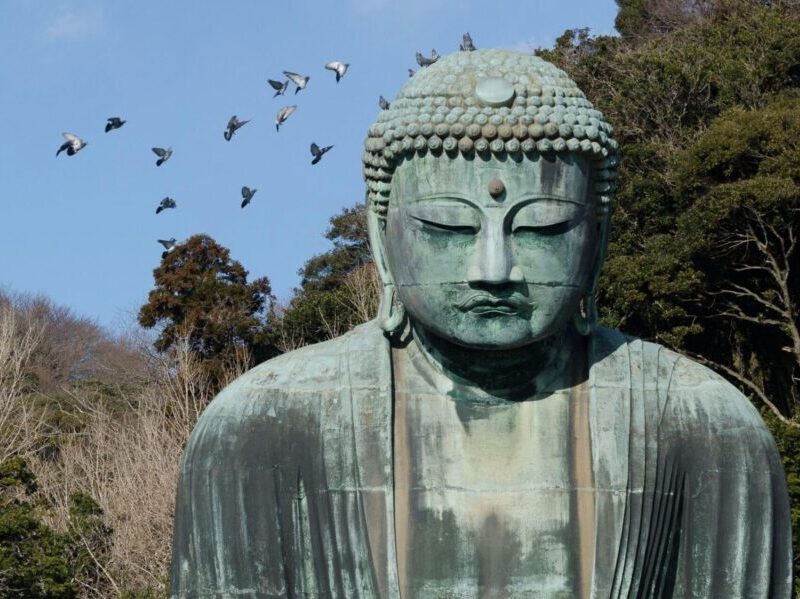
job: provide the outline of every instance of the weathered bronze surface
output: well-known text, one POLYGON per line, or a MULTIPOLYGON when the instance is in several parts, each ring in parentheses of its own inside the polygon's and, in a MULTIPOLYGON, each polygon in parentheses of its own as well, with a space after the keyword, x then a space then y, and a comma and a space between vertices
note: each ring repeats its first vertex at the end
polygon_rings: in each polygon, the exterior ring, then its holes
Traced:
POLYGON ((751 403, 726 381, 702 366, 662 347, 595 326, 594 290, 603 259, 617 161, 612 129, 562 72, 536 58, 495 49, 449 55, 415 74, 369 132, 364 157, 373 252, 385 289, 379 317, 339 338, 286 354, 256 367, 223 390, 204 413, 185 451, 176 506, 172 591, 174 597, 791 597, 791 540, 787 489, 775 445, 751 403))

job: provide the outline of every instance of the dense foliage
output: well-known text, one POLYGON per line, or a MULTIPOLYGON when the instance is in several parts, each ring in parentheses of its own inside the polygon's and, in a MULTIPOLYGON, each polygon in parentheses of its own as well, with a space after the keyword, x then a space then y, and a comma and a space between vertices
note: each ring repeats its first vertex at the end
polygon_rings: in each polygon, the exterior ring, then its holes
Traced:
POLYGON ((101 561, 105 559, 110 530, 103 522, 103 512, 95 501, 85 493, 75 493, 71 496, 69 509, 70 521, 65 532, 57 532, 45 523, 43 516, 52 506, 32 498, 37 488, 35 475, 30 471, 25 461, 17 456, 0 463, 0 596, 24 599, 70 599, 79 595, 81 584, 93 584, 103 576, 101 561))
POLYGON ((325 237, 334 244, 331 250, 313 257, 300 269, 301 283, 283 312, 277 327, 285 349, 316 342, 335 336, 372 317, 377 306, 378 280, 371 261, 364 204, 356 204, 333 216, 325 237))
POLYGON ((207 365, 211 377, 219 379, 219 371, 243 350, 255 355, 262 360, 274 354, 268 340, 266 317, 271 307, 272 298, 269 280, 264 277, 247 282, 248 273, 238 261, 231 259, 229 250, 205 235, 194 235, 165 255, 159 267, 154 270, 155 288, 150 292, 147 303, 140 308, 139 323, 146 328, 159 327, 160 332, 155 342, 156 350, 167 352, 180 341, 187 341, 192 351, 207 365))

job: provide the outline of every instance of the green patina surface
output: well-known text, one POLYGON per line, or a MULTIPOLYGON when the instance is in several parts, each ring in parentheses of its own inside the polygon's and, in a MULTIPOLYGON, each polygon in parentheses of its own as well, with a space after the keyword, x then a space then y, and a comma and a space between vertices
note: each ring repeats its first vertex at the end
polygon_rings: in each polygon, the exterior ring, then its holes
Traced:
POLYGON ((497 49, 449 55, 414 76, 369 131, 364 159, 371 206, 369 235, 385 291, 378 318, 335 340, 297 350, 256 367, 221 392, 204 413, 186 449, 177 495, 172 590, 175 597, 790 597, 791 557, 787 491, 775 445, 753 407, 737 390, 709 370, 662 347, 594 326, 594 288, 604 257, 617 149, 609 126, 564 73, 536 58, 497 49))

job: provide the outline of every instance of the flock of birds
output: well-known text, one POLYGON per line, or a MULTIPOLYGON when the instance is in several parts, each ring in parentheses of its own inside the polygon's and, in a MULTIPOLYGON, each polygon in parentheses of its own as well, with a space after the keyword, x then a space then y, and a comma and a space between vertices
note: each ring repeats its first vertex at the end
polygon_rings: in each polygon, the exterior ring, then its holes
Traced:
MULTIPOLYGON (((284 79, 268 79, 268 83, 275 91, 273 98, 284 95, 291 84, 295 86, 294 95, 306 88, 310 77, 289 71, 283 71, 284 79)), ((62 134, 65 140, 56 153, 56 157, 63 152, 72 157, 87 145, 86 141, 72 133, 66 132, 62 134)), ((248 123, 249 119, 241 120, 234 114, 229 120, 222 137, 230 142, 236 131, 248 123)), ((297 105, 287 105, 278 110, 275 120, 276 131, 280 132, 280 126, 297 110, 297 105)), ((323 68, 334 72, 338 84, 348 71, 349 63, 330 61, 323 68)), ((312 165, 317 164, 327 152, 335 146, 331 145, 321 147, 315 143, 311 143, 312 165)), ((432 65, 441 57, 434 48, 429 58, 416 51, 416 62, 422 68, 432 65)), ((156 166, 160 167, 173 155, 172 148, 153 147, 152 152, 157 155, 156 166)), ((241 208, 245 208, 251 201, 257 189, 244 186, 241 189, 241 208)), ((164 210, 177 208, 177 204, 175 200, 167 196, 160 201, 155 211, 158 215, 164 210)), ((105 126, 105 133, 121 128, 127 121, 117 117, 109 117, 105 126)), ((156 240, 166 249, 162 254, 162 259, 179 245, 175 238, 156 240)), ((472 51, 476 49, 469 32, 463 34, 460 51, 472 51)), ((390 109, 390 103, 382 94, 377 102, 382 110, 390 109)), ((408 73, 410 78, 416 72, 409 68, 408 73)))

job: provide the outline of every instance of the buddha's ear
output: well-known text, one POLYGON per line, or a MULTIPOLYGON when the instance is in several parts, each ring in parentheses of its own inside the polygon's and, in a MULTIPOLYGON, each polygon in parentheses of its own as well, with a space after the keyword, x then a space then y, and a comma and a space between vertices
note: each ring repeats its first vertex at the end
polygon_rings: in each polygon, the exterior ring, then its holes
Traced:
POLYGON ((587 336, 591 335, 597 326, 598 318, 596 303, 596 292, 600 274, 605 260, 607 246, 610 217, 609 211, 598 216, 597 226, 598 230, 598 237, 592 269, 578 309, 573 316, 573 322, 579 334, 587 336))
POLYGON ((381 280, 384 287, 395 284, 386 259, 386 253, 384 240, 385 236, 385 220, 380 219, 376 212, 370 205, 369 200, 367 200, 367 219, 370 244, 374 262, 381 280))
POLYGON ((367 218, 370 242, 374 261, 382 283, 382 290, 377 318, 379 326, 389 335, 394 335, 403 330, 406 323, 406 314, 405 309, 396 296, 394 280, 388 265, 386 257, 385 232, 385 220, 381 219, 367 202, 367 218))
POLYGON ((609 237, 610 219, 610 210, 606 210, 604 214, 598 216, 598 236, 596 253, 594 262, 590 289, 593 294, 596 292, 597 285, 601 271, 605 261, 609 237))

